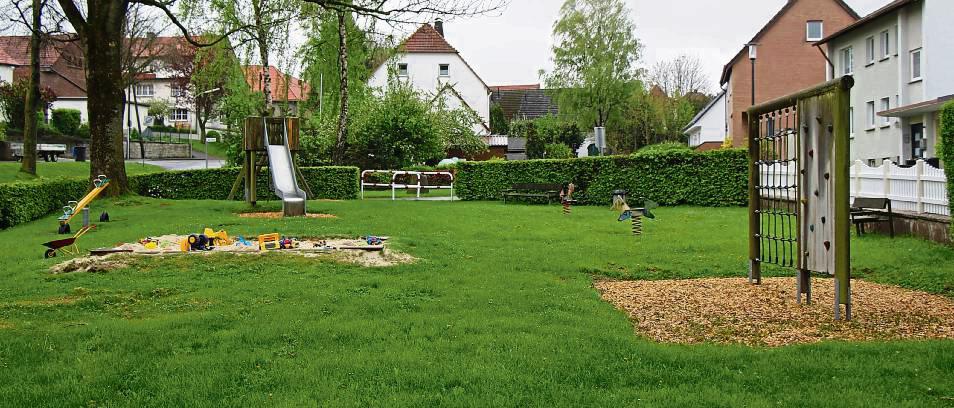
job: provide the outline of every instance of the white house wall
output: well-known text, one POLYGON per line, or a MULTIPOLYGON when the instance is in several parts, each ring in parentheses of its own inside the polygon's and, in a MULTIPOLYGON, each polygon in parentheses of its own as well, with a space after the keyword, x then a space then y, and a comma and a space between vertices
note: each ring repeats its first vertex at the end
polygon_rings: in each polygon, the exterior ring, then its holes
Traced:
POLYGON ((709 109, 694 125, 690 130, 690 147, 695 147, 707 142, 724 142, 727 134, 726 129, 726 94, 723 92, 709 109))
POLYGON ((876 112, 882 112, 881 98, 890 98, 890 109, 931 100, 954 93, 954 64, 954 25, 948 21, 954 13, 954 2, 946 0, 925 0, 899 9, 829 41, 828 52, 835 65, 834 76, 840 76, 844 71, 841 51, 849 46, 853 48, 855 85, 851 92, 854 128, 851 143, 851 158, 869 163, 880 163, 884 158, 902 163, 911 158, 910 129, 912 124, 923 123, 928 141, 928 157, 936 156, 937 114, 929 114, 900 118, 889 118, 888 125, 884 125, 884 117, 877 116, 873 127, 868 127, 867 102, 874 101, 876 112), (922 49, 922 81, 912 81, 911 68, 911 50, 922 49), (880 34, 887 29, 892 36, 890 56, 883 60, 881 56, 880 34), (866 39, 873 36, 875 40, 875 62, 869 65, 866 53, 866 39))
MULTIPOLYGON (((484 123, 489 125, 490 96, 489 91, 480 79, 465 63, 458 53, 412 53, 408 54, 399 54, 377 69, 369 81, 370 86, 382 89, 386 88, 388 81, 389 69, 396 73, 397 64, 408 63, 408 76, 401 79, 409 81, 414 88, 431 97, 445 84, 451 84, 464 100, 479 116, 484 123), (449 64, 449 76, 443 78, 439 74, 439 64, 449 64)), ((447 100, 450 107, 454 107, 453 94, 447 93, 447 100)), ((482 126, 478 126, 479 134, 488 133, 482 126)))
POLYGON ((923 37, 926 47, 931 53, 925 53, 925 84, 926 88, 925 97, 929 100, 954 94, 954 19, 954 1, 948 0, 931 0, 924 3, 923 37))
POLYGON ((0 65, 0 82, 13 83, 13 78, 14 66, 8 65, 0 65))

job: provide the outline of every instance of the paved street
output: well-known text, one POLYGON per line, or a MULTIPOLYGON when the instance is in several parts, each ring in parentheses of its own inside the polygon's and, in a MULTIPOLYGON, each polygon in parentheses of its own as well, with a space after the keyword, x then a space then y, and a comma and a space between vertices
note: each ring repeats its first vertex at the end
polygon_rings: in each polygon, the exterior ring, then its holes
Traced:
MULTIPOLYGON (((193 159, 146 159, 143 163, 162 167, 168 170, 184 170, 201 169, 206 168, 205 153, 200 151, 193 151, 193 159)), ((208 168, 219 168, 225 166, 225 160, 213 157, 208 160, 208 168)), ((141 163, 141 160, 127 160, 127 163, 141 163)))

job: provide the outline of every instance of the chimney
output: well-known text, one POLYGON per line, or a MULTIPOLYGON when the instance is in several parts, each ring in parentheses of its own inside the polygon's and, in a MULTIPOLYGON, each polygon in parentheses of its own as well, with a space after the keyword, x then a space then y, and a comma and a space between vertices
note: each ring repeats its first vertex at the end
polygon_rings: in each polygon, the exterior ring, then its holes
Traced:
POLYGON ((443 20, 439 18, 435 20, 434 27, 439 34, 443 37, 444 37, 444 33, 443 20))

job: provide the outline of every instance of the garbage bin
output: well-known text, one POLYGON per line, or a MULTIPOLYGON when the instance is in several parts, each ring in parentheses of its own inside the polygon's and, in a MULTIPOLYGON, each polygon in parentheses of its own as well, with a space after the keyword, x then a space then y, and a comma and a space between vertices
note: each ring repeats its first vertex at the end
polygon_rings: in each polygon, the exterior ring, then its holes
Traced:
POLYGON ((85 162, 86 160, 87 148, 86 146, 75 146, 73 149, 73 155, 76 162, 85 162))

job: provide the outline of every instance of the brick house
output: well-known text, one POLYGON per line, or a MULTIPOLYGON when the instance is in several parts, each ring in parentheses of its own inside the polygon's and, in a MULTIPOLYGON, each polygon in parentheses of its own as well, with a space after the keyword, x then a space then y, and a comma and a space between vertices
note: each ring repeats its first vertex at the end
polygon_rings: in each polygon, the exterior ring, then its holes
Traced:
MULTIPOLYGON (((842 0, 788 0, 781 10, 749 41, 758 45, 755 73, 756 104, 768 101, 826 81, 827 63, 824 54, 813 44, 829 34, 840 30, 859 20, 860 16, 842 0)), ((734 146, 746 145, 747 128, 741 115, 752 105, 751 63, 745 46, 725 66, 719 82, 726 91, 726 119, 728 134, 734 146)))

